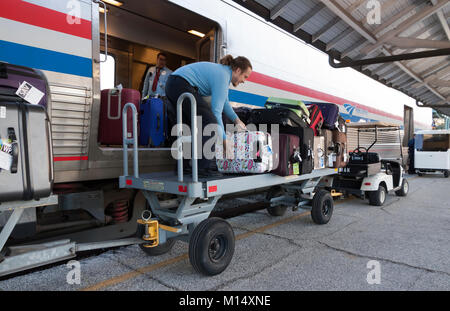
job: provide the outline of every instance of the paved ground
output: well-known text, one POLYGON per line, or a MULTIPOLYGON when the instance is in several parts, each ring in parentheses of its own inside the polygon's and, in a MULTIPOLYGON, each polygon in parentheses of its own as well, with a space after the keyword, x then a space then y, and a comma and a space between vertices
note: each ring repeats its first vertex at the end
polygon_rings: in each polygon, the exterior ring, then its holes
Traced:
POLYGON ((81 260, 81 284, 69 285, 66 280, 67 273, 72 269, 65 264, 0 281, 0 290, 247 290, 450 290, 450 179, 445 179, 439 175, 410 178, 410 193, 405 199, 390 195, 384 207, 374 207, 358 199, 336 202, 334 214, 329 224, 320 226, 313 223, 308 212, 287 212, 283 217, 271 217, 263 210, 229 219, 234 229, 237 240, 234 258, 226 271, 216 277, 205 277, 197 274, 190 265, 187 253, 187 244, 178 241, 171 252, 159 257, 146 257, 137 246, 124 247, 81 260), (375 275, 376 268, 367 264, 372 260, 379 262, 380 284, 368 284, 367 278, 375 275))

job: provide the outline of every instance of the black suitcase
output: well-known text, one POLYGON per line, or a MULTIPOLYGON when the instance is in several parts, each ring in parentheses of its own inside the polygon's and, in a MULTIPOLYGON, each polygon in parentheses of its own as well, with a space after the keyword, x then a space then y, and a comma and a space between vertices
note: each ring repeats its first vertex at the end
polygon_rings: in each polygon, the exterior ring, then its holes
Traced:
POLYGON ((271 109, 254 109, 251 111, 248 123, 258 125, 263 124, 267 124, 268 131, 271 124, 277 124, 281 126, 298 127, 308 127, 308 124, 302 119, 294 112, 289 109, 281 108, 275 108, 271 109))
POLYGON ((27 104, 20 97, 4 95, 10 90, 0 89, 0 142, 1 146, 0 153, 2 169, 0 169, 0 202, 37 199, 49 196, 51 192, 53 181, 53 166, 52 145, 50 131, 50 122, 43 106, 27 104))

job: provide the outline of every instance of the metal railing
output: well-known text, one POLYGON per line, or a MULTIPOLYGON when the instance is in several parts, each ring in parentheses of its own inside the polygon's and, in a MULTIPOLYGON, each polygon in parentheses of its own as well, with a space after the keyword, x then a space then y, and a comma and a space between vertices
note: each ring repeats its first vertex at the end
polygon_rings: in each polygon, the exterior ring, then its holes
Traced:
MULTIPOLYGON (((198 158, 197 147, 198 143, 197 136, 198 131, 197 126, 197 110, 195 97, 190 92, 186 92, 181 94, 177 101, 177 122, 176 127, 177 139, 176 143, 177 157, 177 173, 179 182, 183 182, 183 143, 187 142, 191 143, 192 167, 192 182, 198 182, 198 158), (189 99, 191 106, 191 136, 182 136, 182 104, 185 98, 189 99)), ((128 102, 124 107, 122 111, 123 143, 123 160, 124 176, 128 176, 128 144, 132 145, 133 149, 133 155, 134 177, 139 178, 138 146, 137 123, 137 110, 134 104, 128 102), (133 124, 133 138, 129 139, 128 134, 127 113, 129 108, 131 108, 133 114, 132 118, 133 124)))

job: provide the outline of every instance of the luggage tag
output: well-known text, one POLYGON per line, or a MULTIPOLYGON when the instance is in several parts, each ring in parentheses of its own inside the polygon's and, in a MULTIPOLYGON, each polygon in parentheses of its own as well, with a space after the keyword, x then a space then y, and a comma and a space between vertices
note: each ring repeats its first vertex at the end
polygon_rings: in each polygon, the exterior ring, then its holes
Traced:
POLYGON ((40 91, 40 90, 33 86, 29 83, 25 81, 23 81, 21 85, 19 87, 16 92, 16 96, 17 95, 23 99, 31 104, 36 105, 38 105, 44 95, 44 93, 40 91))
POLYGON ((10 171, 12 166, 13 161, 12 150, 12 143, 0 139, 0 169, 2 169, 10 171))

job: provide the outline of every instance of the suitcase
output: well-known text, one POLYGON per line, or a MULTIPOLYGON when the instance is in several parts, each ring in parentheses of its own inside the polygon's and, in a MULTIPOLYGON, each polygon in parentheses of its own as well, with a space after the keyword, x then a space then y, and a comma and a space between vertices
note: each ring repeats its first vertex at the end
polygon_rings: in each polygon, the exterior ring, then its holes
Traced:
MULTIPOLYGON (((313 163, 313 158, 314 136, 314 132, 311 128, 307 127, 300 127, 280 126, 279 131, 280 135, 283 134, 290 134, 298 136, 300 140, 300 155, 302 160, 300 166, 300 175, 304 174, 308 174, 312 172, 314 164, 313 163)), ((274 137, 273 133, 271 137, 274 137)))
MULTIPOLYGON (((101 91, 101 96, 100 115, 98 135, 98 143, 106 145, 123 145, 122 122, 122 110, 126 103, 132 103, 136 106, 138 115, 140 108, 140 92, 132 89, 106 89, 101 91)), ((127 115, 127 138, 132 138, 133 129, 132 114, 131 110, 128 110, 127 115)))
POLYGON ((349 160, 349 157, 347 149, 347 137, 346 133, 341 132, 338 130, 333 130, 332 133, 333 137, 333 141, 335 145, 333 159, 333 167, 336 168, 341 168, 346 166, 349 160))
POLYGON ((41 106, 47 107, 49 98, 49 89, 47 81, 45 76, 41 71, 26 67, 22 66, 14 65, 8 63, 0 62, 0 88, 9 88, 15 92, 23 82, 26 82, 32 86, 36 88, 44 94, 43 96, 37 104, 41 106))
MULTIPOLYGON (((308 127, 308 124, 300 117, 296 113, 289 109, 281 108, 274 108, 272 109, 253 109, 250 114, 249 123, 257 125, 264 124, 270 125, 273 124, 279 124, 280 126, 299 127, 308 127)), ((266 127, 269 131, 270 126, 266 127)))
POLYGON ((51 193, 53 181, 53 164, 52 145, 50 131, 50 122, 44 107, 42 106, 28 104, 23 100, 17 97, 0 95, 0 183, 1 187, 0 196, 0 202, 37 199, 48 197, 51 193))
POLYGON ((273 156, 274 170, 271 172, 280 176, 299 175, 300 173, 301 160, 300 149, 300 140, 297 135, 283 134, 279 134, 278 139, 278 148, 273 147, 273 156))
POLYGON ((332 168, 334 167, 333 160, 333 155, 335 148, 335 146, 333 140, 332 131, 327 129, 323 129, 322 132, 324 139, 325 162, 325 166, 328 167, 332 168))
POLYGON ((323 118, 323 123, 322 128, 332 130, 337 128, 337 124, 339 115, 339 108, 336 104, 330 103, 305 102, 308 104, 314 104, 318 106, 322 114, 323 118))
POLYGON ((233 159, 224 159, 223 154, 223 145, 219 144, 216 144, 216 162, 219 172, 226 173, 264 173, 272 170, 273 165, 272 144, 271 135, 260 131, 244 131, 246 132, 227 133, 227 141, 233 142, 234 150, 233 159))
POLYGON ((314 136, 314 147, 313 151, 314 157, 314 169, 320 169, 325 168, 325 141, 323 136, 314 136))
POLYGON ((307 107, 303 102, 299 100, 285 99, 283 98, 269 97, 265 105, 266 108, 286 108, 291 110, 295 113, 301 118, 302 118, 309 123, 309 115, 310 115, 309 111, 307 107))
POLYGON ((312 128, 314 132, 314 136, 318 136, 320 135, 323 122, 323 115, 318 105, 313 104, 308 107, 308 108, 310 112, 310 128, 312 128))
POLYGON ((168 123, 167 118, 167 107, 161 98, 150 98, 143 101, 140 105, 140 111, 139 122, 140 126, 139 139, 139 145, 145 146, 158 147, 164 144, 165 140, 167 136, 167 127, 168 123))

